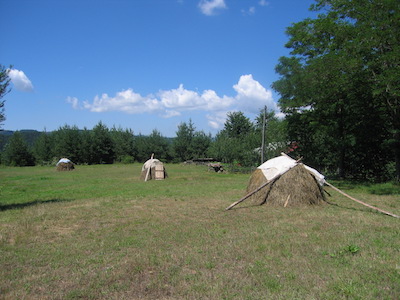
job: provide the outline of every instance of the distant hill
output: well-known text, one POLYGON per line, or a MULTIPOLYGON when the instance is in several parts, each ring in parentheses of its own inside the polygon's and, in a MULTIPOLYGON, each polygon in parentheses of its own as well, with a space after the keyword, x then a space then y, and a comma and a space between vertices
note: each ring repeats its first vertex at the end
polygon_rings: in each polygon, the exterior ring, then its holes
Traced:
MULTIPOLYGON (((43 133, 35 130, 23 129, 25 130, 19 130, 19 131, 22 135, 24 139, 30 147, 33 146, 38 137, 43 133)), ((0 151, 3 151, 4 147, 14 133, 14 131, 6 130, 1 130, 0 133, 0 151)))

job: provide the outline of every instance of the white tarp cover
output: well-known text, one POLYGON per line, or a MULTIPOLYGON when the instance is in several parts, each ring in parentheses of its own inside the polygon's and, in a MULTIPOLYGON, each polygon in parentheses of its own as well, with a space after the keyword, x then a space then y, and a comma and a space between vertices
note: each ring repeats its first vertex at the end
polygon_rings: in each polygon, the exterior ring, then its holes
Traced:
MULTIPOLYGON (((267 180, 273 180, 276 176, 281 175, 285 173, 290 169, 299 164, 293 159, 288 156, 284 154, 280 156, 269 160, 264 163, 258 167, 263 173, 267 180)), ((313 174, 317 181, 321 186, 325 184, 325 180, 324 176, 314 169, 303 164, 305 168, 313 174)))
POLYGON ((155 167, 157 165, 163 164, 157 159, 150 159, 146 161, 142 167, 142 171, 147 170, 149 168, 155 167))
POLYGON ((61 158, 56 165, 57 166, 61 163, 70 163, 71 162, 72 163, 69 159, 65 158, 61 158))

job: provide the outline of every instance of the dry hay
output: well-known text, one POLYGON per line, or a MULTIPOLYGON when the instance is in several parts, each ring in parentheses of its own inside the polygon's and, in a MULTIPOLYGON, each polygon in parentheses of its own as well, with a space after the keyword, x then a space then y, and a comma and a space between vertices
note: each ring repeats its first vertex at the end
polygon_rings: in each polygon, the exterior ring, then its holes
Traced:
MULTIPOLYGON (((306 170, 302 164, 300 164, 285 173, 280 177, 272 182, 249 198, 249 201, 255 204, 263 204, 266 200, 266 204, 270 206, 283 206, 287 207, 292 206, 313 205, 317 205, 325 203, 323 190, 310 172, 306 170)), ((255 190, 267 181, 261 170, 257 169, 251 176, 247 189, 247 194, 255 190)))
POLYGON ((56 171, 69 171, 74 169, 74 164, 71 162, 66 163, 62 162, 58 164, 56 169, 58 170, 56 171))
MULTIPOLYGON (((155 177, 156 171, 156 167, 154 166, 150 168, 150 171, 147 180, 156 179, 155 177)), ((147 173, 148 172, 148 168, 147 168, 141 171, 140 179, 145 181, 147 173)), ((160 179, 164 179, 168 177, 165 167, 163 166, 163 173, 162 171, 163 178, 157 178, 160 179)), ((160 163, 159 165, 163 165, 164 164, 160 163)))

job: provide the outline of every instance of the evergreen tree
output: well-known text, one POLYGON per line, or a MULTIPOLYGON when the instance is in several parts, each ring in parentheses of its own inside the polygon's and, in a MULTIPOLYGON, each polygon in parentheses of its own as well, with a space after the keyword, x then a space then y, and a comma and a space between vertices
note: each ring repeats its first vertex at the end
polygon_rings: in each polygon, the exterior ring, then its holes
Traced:
POLYGON ((172 145, 175 155, 180 161, 184 161, 189 160, 194 158, 193 148, 192 144, 195 132, 195 127, 191 120, 189 120, 189 124, 186 124, 186 122, 182 122, 178 127, 176 134, 176 138, 174 140, 172 145))
POLYGON ((79 129, 75 126, 64 125, 56 131, 52 133, 54 140, 54 152, 55 156, 59 159, 64 157, 69 159, 75 163, 82 163, 80 146, 81 148, 81 137, 79 129))
POLYGON ((10 166, 34 166, 34 158, 25 141, 24 141, 20 132, 16 131, 10 139, 8 143, 5 147, 3 154, 3 163, 10 166))
POLYGON ((133 162, 136 154, 136 151, 134 143, 134 138, 133 131, 129 129, 123 130, 122 128, 118 128, 113 127, 110 132, 112 138, 114 143, 114 148, 116 159, 116 161, 121 162, 133 162))
POLYGON ((34 154, 37 162, 42 165, 49 164, 50 164, 54 156, 52 149, 53 149, 53 145, 51 135, 44 131, 35 142, 34 147, 34 154))
POLYGON ((154 129, 150 135, 146 136, 140 135, 135 137, 135 143, 137 151, 137 161, 144 162, 148 160, 154 152, 155 158, 159 159, 163 161, 171 161, 172 158, 170 152, 170 145, 165 137, 164 138, 158 130, 154 129))
POLYGON ((250 166, 257 165, 259 161, 259 155, 255 149, 260 147, 260 137, 251 121, 241 112, 234 112, 232 113, 228 113, 227 119, 224 125, 224 129, 217 134, 215 140, 210 147, 210 151, 209 152, 211 156, 225 163, 238 164, 245 166, 250 166))
POLYGON ((108 164, 113 163, 115 158, 114 143, 108 128, 100 121, 92 130, 91 152, 93 157, 93 163, 100 164, 104 164, 104 163, 108 164))

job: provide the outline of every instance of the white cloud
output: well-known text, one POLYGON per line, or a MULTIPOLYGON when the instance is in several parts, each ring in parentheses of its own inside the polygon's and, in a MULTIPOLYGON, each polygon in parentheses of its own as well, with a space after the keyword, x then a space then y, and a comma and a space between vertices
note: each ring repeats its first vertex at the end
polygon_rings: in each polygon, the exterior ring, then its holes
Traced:
POLYGON ((127 89, 116 94, 115 97, 111 97, 107 94, 102 94, 101 97, 97 96, 96 95, 92 103, 85 101, 83 103, 83 108, 95 112, 119 111, 131 114, 149 113, 157 111, 161 109, 162 107, 159 101, 151 96, 144 97, 137 93, 136 93, 131 89, 127 89))
POLYGON ((241 9, 243 10, 241 11, 243 15, 254 15, 256 11, 256 9, 253 5, 252 7, 249 7, 248 10, 241 9))
POLYGON ((14 85, 14 87, 18 90, 26 92, 30 92, 33 91, 33 86, 31 82, 24 72, 16 69, 10 69, 8 75, 10 77, 11 81, 14 85))
POLYGON ((237 92, 235 96, 220 96, 213 90, 204 90, 201 94, 197 91, 185 89, 182 83, 178 88, 169 90, 161 90, 155 95, 142 96, 131 89, 123 90, 112 97, 107 94, 103 94, 100 96, 95 96, 92 102, 83 100, 82 105, 76 97, 69 97, 65 100, 71 104, 74 109, 84 109, 93 112, 102 112, 117 111, 130 114, 145 114, 143 113, 157 114, 165 118, 169 118, 181 115, 183 112, 192 111, 201 111, 206 112, 209 126, 213 128, 219 128, 224 124, 227 111, 240 111, 247 113, 258 114, 260 109, 267 105, 268 109, 278 111, 277 105, 273 100, 271 91, 266 89, 250 75, 241 75, 237 84, 233 85, 233 89, 237 92))
POLYGON ((223 127, 227 117, 227 113, 230 111, 219 111, 221 112, 216 112, 211 114, 207 114, 206 117, 208 121, 208 125, 212 128, 215 129, 219 129, 223 127))
POLYGON ((242 75, 239 80, 238 84, 233 86, 237 93, 236 99, 237 101, 239 110, 248 112, 253 113, 258 113, 259 109, 266 105, 267 105, 268 109, 277 110, 277 106, 273 99, 271 90, 266 90, 258 81, 254 80, 252 74, 249 75, 242 75))
POLYGON ((217 10, 224 9, 228 8, 227 7, 224 1, 225 0, 201 0, 198 5, 202 13, 206 15, 210 16, 215 14, 217 10))
POLYGON ((70 103, 71 104, 73 109, 79 109, 79 100, 75 97, 69 97, 66 99, 67 103, 70 103))
POLYGON ((258 2, 260 6, 268 6, 269 4, 270 3, 265 0, 261 0, 258 2))

